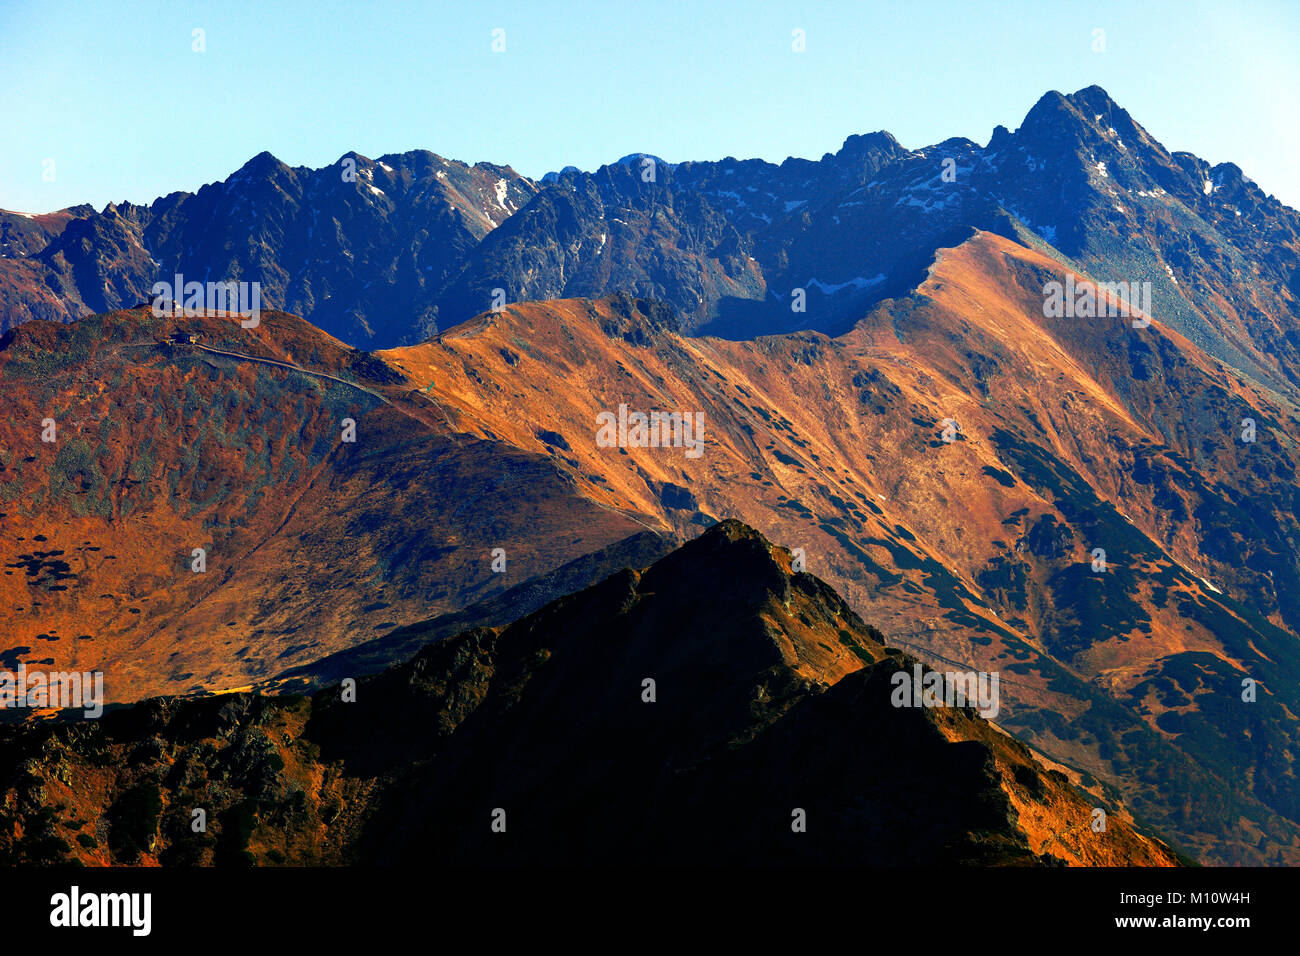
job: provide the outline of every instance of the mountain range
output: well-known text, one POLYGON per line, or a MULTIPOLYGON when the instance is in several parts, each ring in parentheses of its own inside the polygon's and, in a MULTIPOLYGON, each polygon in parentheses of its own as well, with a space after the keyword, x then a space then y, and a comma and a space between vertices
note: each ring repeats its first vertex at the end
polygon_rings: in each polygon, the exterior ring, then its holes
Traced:
POLYGON ((985 147, 960 138, 909 151, 886 132, 850 136, 840 151, 817 160, 688 162, 671 165, 638 153, 590 174, 572 169, 534 181, 493 163, 466 165, 422 150, 370 159, 351 152, 322 169, 293 168, 262 152, 226 180, 144 205, 111 204, 99 213, 83 206, 40 217, 0 212, 0 331, 29 318, 66 320, 141 302, 159 278, 258 281, 268 305, 297 314, 359 349, 414 343, 490 308, 496 288, 510 301, 599 296, 618 289, 672 306, 687 329, 738 338, 808 328, 831 333, 846 330, 870 305, 916 286, 936 249, 957 244, 978 228, 1038 247, 1103 281, 1149 281, 1162 319, 1210 354, 1276 387, 1296 387, 1298 339, 1289 322, 1300 296, 1300 214, 1266 195, 1231 162, 1213 166, 1187 153, 1169 153, 1099 88, 1093 86, 1069 96, 1049 92, 1032 108, 1014 134, 999 126, 985 147), (791 312, 793 289, 806 290, 806 312, 791 312))
MULTIPOLYGON (((171 807, 183 748, 204 741, 202 763, 264 718, 344 761, 339 786, 371 788, 328 851, 313 841, 275 847, 287 860, 399 859, 402 828, 356 843, 363 830, 434 809, 487 814, 500 772, 469 748, 515 754, 531 770, 503 792, 538 793, 547 760, 582 778, 581 762, 635 739, 628 765, 582 783, 622 803, 627 785, 664 787, 664 814, 687 816, 799 754, 806 732, 842 739, 852 722, 885 720, 862 695, 889 654, 1002 674, 1001 727, 1032 749, 972 778, 961 812, 1017 792, 1004 778, 1017 761, 1058 767, 1061 800, 1123 806, 1204 863, 1300 863, 1300 602, 1296 486, 1300 324, 1300 214, 1265 195, 1235 167, 1165 150, 1097 87, 1043 97, 1016 131, 907 151, 885 132, 853 137, 822 160, 666 162, 639 153, 591 173, 569 169, 533 182, 500 165, 456 163, 422 151, 295 170, 262 153, 225 181, 142 205, 0 216, 0 380, 11 414, 0 425, 0 588, 11 611, 4 663, 103 669, 113 703, 169 696, 104 718, 112 747, 146 747, 153 762, 117 783, 171 807), (596 611, 556 677, 567 690, 484 689, 461 667, 504 668, 518 684, 576 625, 525 640, 557 606, 668 579, 685 605, 728 592, 725 567, 746 567, 732 599, 763 603, 772 571, 745 564, 757 538, 733 518, 791 550, 879 635, 772 636, 792 674, 815 685, 780 697, 791 721, 719 706, 703 723, 732 757, 670 786, 647 769, 658 757, 631 715, 564 758, 538 735, 571 736, 584 713, 620 713, 600 676, 655 657, 650 644, 601 649, 628 622, 596 611), (382 695, 370 720, 444 722, 418 772, 393 753, 364 755, 365 728, 339 725, 336 684, 352 676, 414 688, 431 667, 426 690, 382 695), (146 307, 153 283, 179 272, 197 280, 257 280, 270 307, 251 330, 223 314, 158 318, 146 307), (621 408, 702 414, 704 451, 601 446, 596 422, 621 408), (1046 290, 1091 282, 1145 285, 1142 314, 1052 315, 1046 290), (476 783, 461 798, 428 782, 460 766, 476 783), (482 729, 440 709, 486 701, 482 729), (694 556, 691 575, 653 573, 670 554, 694 556), (48 417, 61 437, 40 440, 48 417)), ((698 684, 750 693, 761 642, 727 651, 726 630, 663 612, 662 635, 698 684)), ((998 834, 983 850, 936 833, 927 860, 1105 862, 1076 844, 1050 851, 1023 821, 961 825, 998 834)), ((635 845, 635 852, 683 862, 697 845, 733 860, 748 845, 796 862, 841 852, 814 840, 774 848, 743 829, 795 797, 782 785, 729 836, 635 845)), ((60 771, 28 767, 45 785, 91 759, 59 730, 16 730, 11 747, 69 747, 60 771)), ((993 749, 1014 746, 985 720, 947 731, 993 749)), ((870 788, 818 762, 808 773, 832 791, 870 788)), ((455 860, 494 850, 429 830, 455 860)), ((599 854, 614 823, 597 813, 582 860, 599 854)), ((821 621, 840 598, 820 591, 807 620, 821 621)), ((1152 862, 1165 851, 1132 845, 1121 862, 1152 862)), ((556 849, 524 838, 518 861, 556 849)), ((872 861, 898 862, 886 840, 872 861)), ((920 770, 908 785, 935 792, 920 770)))

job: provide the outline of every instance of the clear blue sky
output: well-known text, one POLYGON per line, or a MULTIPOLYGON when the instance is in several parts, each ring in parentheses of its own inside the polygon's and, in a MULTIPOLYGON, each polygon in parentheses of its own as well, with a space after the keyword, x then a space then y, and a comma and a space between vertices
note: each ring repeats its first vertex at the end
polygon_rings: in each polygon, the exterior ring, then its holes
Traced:
POLYGON ((984 144, 997 123, 1015 129, 1031 105, 1049 88, 1068 93, 1096 82, 1171 150, 1187 149, 1212 162, 1235 161, 1267 191, 1300 208, 1300 3, 1293 0, 1078 2, 1059 0, 980 2, 673 2, 666 0, 479 2, 47 2, 0 0, 0 207, 41 213, 79 202, 143 201, 225 177, 264 148, 291 165, 324 166, 352 148, 369 156, 423 147, 455 159, 504 163, 533 178, 569 163, 587 169, 641 150, 668 159, 820 157, 852 133, 886 129, 912 149, 959 134, 984 144), (806 52, 792 52, 792 29, 805 30, 806 52), (505 30, 505 53, 492 52, 492 30, 505 30), (192 51, 195 28, 205 30, 206 53, 192 51), (1105 52, 1093 52, 1093 29, 1105 30, 1105 52), (45 159, 54 159, 54 182, 42 180, 45 159))

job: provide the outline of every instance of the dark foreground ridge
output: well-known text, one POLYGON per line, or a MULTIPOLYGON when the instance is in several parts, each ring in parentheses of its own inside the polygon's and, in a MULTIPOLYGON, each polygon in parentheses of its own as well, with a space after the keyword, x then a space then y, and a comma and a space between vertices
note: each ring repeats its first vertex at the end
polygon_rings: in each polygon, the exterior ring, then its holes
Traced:
POLYGON ((1132 829, 1112 807, 1104 831, 1093 830, 1094 801, 968 708, 893 708, 891 675, 913 662, 889 647, 822 580, 791 569, 790 555, 738 521, 725 521, 641 571, 624 570, 502 628, 473 628, 425 647, 412 660, 357 683, 354 702, 336 685, 309 697, 230 694, 198 699, 155 698, 91 721, 0 729, 0 859, 7 863, 318 864, 776 864, 1171 865, 1178 859, 1167 846, 1132 829))

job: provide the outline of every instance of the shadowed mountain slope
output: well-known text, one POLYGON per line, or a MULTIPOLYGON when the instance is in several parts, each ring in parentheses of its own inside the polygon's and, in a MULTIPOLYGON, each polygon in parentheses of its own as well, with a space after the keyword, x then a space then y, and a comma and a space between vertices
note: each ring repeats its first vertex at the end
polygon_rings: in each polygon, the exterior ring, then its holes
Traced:
POLYGON ((791 568, 791 556, 738 522, 723 523, 642 571, 625 570, 501 629, 473 629, 437 643, 406 663, 360 683, 351 703, 334 687, 310 698, 231 695, 194 701, 151 700, 88 724, 0 729, 0 848, 11 862, 279 863, 562 864, 1175 865, 1174 852, 1112 812, 1103 831, 1093 830, 1094 804, 1057 772, 1045 770, 1026 749, 965 708, 899 708, 891 705, 892 675, 912 662, 883 643, 826 584, 791 568), (202 808, 209 822, 205 833, 192 831, 193 810, 202 808))

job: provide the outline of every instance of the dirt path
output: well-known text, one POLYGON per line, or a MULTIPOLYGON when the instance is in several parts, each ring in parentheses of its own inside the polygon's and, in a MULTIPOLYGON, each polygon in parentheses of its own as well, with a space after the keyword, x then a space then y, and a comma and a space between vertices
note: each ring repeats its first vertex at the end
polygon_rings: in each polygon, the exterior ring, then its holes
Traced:
POLYGON ((211 353, 262 364, 275 366, 295 371, 307 375, 330 380, 364 392, 378 399, 391 407, 395 407, 391 401, 380 393, 361 385, 328 373, 313 371, 283 361, 265 358, 211 347, 196 343, 189 343, 191 347, 211 353))

